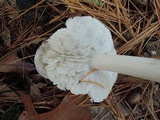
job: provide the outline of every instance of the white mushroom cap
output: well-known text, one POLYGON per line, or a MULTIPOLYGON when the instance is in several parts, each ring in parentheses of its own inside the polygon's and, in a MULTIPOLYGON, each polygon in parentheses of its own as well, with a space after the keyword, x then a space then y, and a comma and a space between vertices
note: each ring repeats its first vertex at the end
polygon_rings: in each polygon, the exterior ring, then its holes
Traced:
POLYGON ((57 87, 63 90, 67 89, 68 90, 75 94, 88 94, 94 102, 100 102, 107 97, 111 90, 117 78, 117 73, 105 70, 95 70, 90 73, 88 73, 94 69, 89 66, 89 57, 96 55, 116 55, 116 51, 114 47, 110 31, 98 20, 89 16, 84 16, 82 17, 77 17, 71 18, 66 21, 66 28, 60 29, 53 34, 47 41, 43 42, 37 51, 35 57, 35 64, 36 68, 40 75, 51 80, 57 87))
POLYGON ((34 60, 35 66, 40 75, 44 77, 44 78, 48 78, 47 75, 45 68, 45 64, 43 62, 43 56, 44 58, 43 54, 46 53, 46 48, 41 46, 41 47, 38 48, 36 52, 36 54, 34 58, 34 60))

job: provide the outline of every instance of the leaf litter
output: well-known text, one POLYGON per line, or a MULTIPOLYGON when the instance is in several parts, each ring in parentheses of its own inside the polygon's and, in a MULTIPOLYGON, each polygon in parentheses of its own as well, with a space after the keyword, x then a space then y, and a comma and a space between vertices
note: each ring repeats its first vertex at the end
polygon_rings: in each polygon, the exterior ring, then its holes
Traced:
MULTIPOLYGON (((80 112, 78 106, 84 106, 87 111, 86 113, 89 119, 98 120, 112 120, 116 119, 123 120, 133 119, 137 120, 142 119, 149 120, 153 119, 156 120, 160 119, 160 98, 159 100, 160 91, 159 83, 154 83, 137 78, 124 75, 119 75, 117 82, 114 86, 108 98, 100 104, 87 102, 88 98, 84 99, 80 100, 78 96, 71 97, 68 92, 58 90, 50 81, 43 78, 34 72, 33 61, 33 56, 40 43, 45 40, 54 32, 59 28, 63 27, 66 19, 76 16, 86 15, 90 15, 102 21, 111 30, 116 48, 119 54, 124 54, 136 56, 155 57, 159 60, 159 43, 160 11, 160 1, 137 0, 133 1, 129 0, 115 1, 108 1, 104 0, 101 2, 86 0, 58 0, 54 1, 48 0, 37 0, 35 4, 30 1, 33 4, 28 8, 18 8, 15 1, 9 4, 2 0, 0 2, 0 26, 1 24, 0 33, 0 107, 0 119, 5 120, 5 118, 9 119, 14 117, 7 118, 6 116, 9 116, 9 112, 13 112, 16 120, 19 115, 19 119, 26 119, 27 115, 31 114, 30 118, 42 119, 48 115, 51 120, 51 116, 61 120, 61 114, 64 118, 72 113, 72 117, 70 120, 82 117, 86 114, 80 112), (16 56, 19 49, 25 53, 20 57, 16 56), (89 115, 88 107, 93 114, 89 115), (22 115, 22 111, 26 113, 25 117, 22 115), (59 116, 53 116, 56 112, 59 116), (22 118, 20 118, 19 113, 21 113, 22 118), (24 98, 29 100, 25 102, 24 98), (73 101, 79 99, 77 102, 73 101), (14 112, 15 109, 19 111, 14 112), (134 102, 129 100, 135 100, 134 102)), ((23 5, 23 0, 19 0, 23 5)), ((84 108, 80 107, 82 112, 84 108)))
POLYGON ((33 65, 22 60, 18 58, 17 53, 18 52, 14 52, 10 54, 0 60, 0 72, 10 72, 23 73, 27 74, 32 71, 36 69, 34 67, 33 65))
POLYGON ((89 108, 85 106, 79 106, 80 102, 83 101, 83 100, 85 96, 79 96, 77 99, 77 96, 68 94, 64 97, 60 104, 54 109, 49 112, 40 114, 37 114, 37 113, 34 108, 33 104, 29 95, 22 93, 24 92, 18 91, 17 92, 20 96, 25 106, 25 110, 21 113, 18 119, 19 120, 35 120, 37 119, 42 120, 46 119, 44 120, 74 120, 72 119, 79 120, 89 120, 91 119, 90 116, 89 108))

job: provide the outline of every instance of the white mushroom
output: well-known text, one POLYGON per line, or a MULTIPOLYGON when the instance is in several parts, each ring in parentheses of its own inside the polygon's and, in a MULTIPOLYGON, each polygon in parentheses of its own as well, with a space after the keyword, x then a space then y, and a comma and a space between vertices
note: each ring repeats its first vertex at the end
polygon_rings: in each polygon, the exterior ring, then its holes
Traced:
POLYGON ((57 31, 46 41, 44 41, 37 51, 35 57, 35 64, 36 68, 40 75, 51 80, 59 88, 63 90, 69 90, 75 94, 88 94, 94 102, 100 102, 107 97, 111 90, 117 78, 117 72, 125 74, 153 80, 158 81, 160 74, 159 70, 160 66, 160 61, 151 59, 116 55, 116 51, 114 47, 113 42, 110 31, 98 20, 89 16, 84 16, 82 17, 77 17, 71 18, 66 21, 66 28, 62 28, 57 31))

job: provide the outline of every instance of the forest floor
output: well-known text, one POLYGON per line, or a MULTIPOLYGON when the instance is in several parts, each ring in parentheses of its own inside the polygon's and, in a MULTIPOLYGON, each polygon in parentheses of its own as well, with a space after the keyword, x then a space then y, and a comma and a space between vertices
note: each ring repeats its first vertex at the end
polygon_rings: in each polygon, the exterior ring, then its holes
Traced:
POLYGON ((34 56, 39 45, 50 36, 58 29, 65 26, 65 21, 70 17, 87 15, 95 17, 104 23, 110 30, 113 36, 114 44, 118 54, 122 55, 123 54, 133 56, 149 57, 150 58, 160 59, 160 0, 133 0, 135 1, 127 0, 35 0, 34 2, 31 0, 0 0, 0 120, 61 120, 140 120, 160 120, 160 84, 158 83, 129 76, 119 74, 117 81, 107 99, 100 103, 93 103, 89 101, 89 97, 86 95, 73 95, 68 91, 63 91, 54 86, 50 80, 44 78, 37 73, 34 64, 34 56))

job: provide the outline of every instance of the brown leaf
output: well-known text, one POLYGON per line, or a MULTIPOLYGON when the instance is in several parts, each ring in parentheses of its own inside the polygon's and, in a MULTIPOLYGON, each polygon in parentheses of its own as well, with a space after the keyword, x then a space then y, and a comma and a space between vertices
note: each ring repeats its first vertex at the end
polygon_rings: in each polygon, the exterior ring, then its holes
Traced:
POLYGON ((32 78, 31 80, 30 78, 26 76, 26 78, 30 86, 30 95, 33 99, 33 96, 35 98, 39 97, 37 98, 42 98, 41 93, 39 89, 36 85, 36 84, 32 82, 32 78))
POLYGON ((37 86, 33 83, 32 85, 31 83, 30 90, 30 96, 35 97, 33 98, 38 98, 36 97, 41 98, 42 98, 41 93, 38 87, 35 87, 37 86))
POLYGON ((20 115, 18 119, 19 120, 33 120, 29 118, 31 118, 35 115, 37 115, 37 112, 35 110, 31 100, 30 96, 20 91, 17 91, 17 94, 19 94, 22 101, 24 103, 25 109, 20 115))
POLYGON ((0 60, 0 72, 11 72, 22 73, 26 73, 26 74, 34 70, 35 70, 35 69, 32 64, 26 62, 21 60, 21 59, 18 58, 17 53, 18 52, 14 52, 12 53, 0 60))
MULTIPOLYGON (((57 108, 48 113, 48 115, 47 114, 45 115, 49 116, 51 117, 47 120, 89 120, 91 119, 90 114, 89 108, 84 106, 82 107, 83 106, 78 106, 79 103, 84 100, 84 96, 81 96, 77 99, 76 100, 77 96, 73 95, 75 96, 70 96, 68 93, 63 100, 57 108)), ((46 117, 44 116, 43 116, 44 118, 46 117)), ((42 118, 41 120, 43 120, 42 118)))
POLYGON ((28 95, 24 94, 21 92, 19 92, 19 94, 25 106, 26 110, 22 112, 18 119, 19 120, 83 120, 89 120, 91 119, 90 112, 89 108, 85 106, 79 106, 77 105, 85 99, 85 96, 81 96, 77 97, 76 95, 71 95, 67 94, 58 107, 49 112, 41 114, 38 114, 36 113, 30 98, 28 95))

